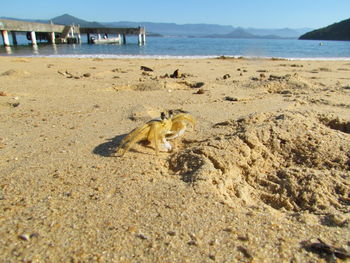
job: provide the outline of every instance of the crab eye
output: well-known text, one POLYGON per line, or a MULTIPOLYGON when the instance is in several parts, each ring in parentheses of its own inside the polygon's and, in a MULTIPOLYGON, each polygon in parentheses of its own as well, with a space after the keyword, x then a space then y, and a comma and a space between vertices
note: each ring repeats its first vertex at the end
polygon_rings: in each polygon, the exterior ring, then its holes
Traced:
POLYGON ((173 116, 173 110, 169 110, 169 117, 173 116))
POLYGON ((166 117, 165 113, 163 112, 161 112, 161 118, 163 121, 166 117))

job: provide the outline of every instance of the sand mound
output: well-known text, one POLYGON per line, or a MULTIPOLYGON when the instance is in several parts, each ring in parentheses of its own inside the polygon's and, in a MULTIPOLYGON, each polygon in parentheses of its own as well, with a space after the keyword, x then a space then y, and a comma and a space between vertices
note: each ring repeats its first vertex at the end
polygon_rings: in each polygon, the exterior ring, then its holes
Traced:
POLYGON ((287 94, 295 94, 293 95, 304 94, 311 89, 315 89, 315 86, 311 82, 295 73, 292 75, 289 74, 281 76, 274 75, 270 75, 268 79, 262 81, 254 82, 252 85, 257 88, 261 88, 265 89, 268 93, 287 94))
POLYGON ((9 70, 0 74, 0 76, 13 76, 18 77, 29 76, 30 74, 29 72, 22 70, 16 70, 10 69, 12 70, 9 70))
POLYGON ((16 58, 11 61, 13 62, 29 62, 29 60, 24 58, 16 58))
POLYGON ((165 83, 165 87, 168 89, 178 90, 187 89, 195 89, 203 87, 205 84, 204 82, 184 81, 180 81, 172 82, 166 81, 165 83))
POLYGON ((155 118, 160 118, 160 113, 163 111, 159 108, 155 108, 148 105, 142 105, 138 104, 140 105, 136 105, 129 110, 129 119, 134 121, 147 122, 155 118))
POLYGON ((255 114, 236 121, 228 121, 214 125, 217 136, 203 141, 189 143, 184 151, 174 154, 170 159, 169 168, 183 180, 190 183, 201 193, 210 192, 220 195, 222 199, 233 205, 238 202, 250 205, 260 205, 264 203, 276 209, 283 209, 292 211, 329 212, 345 212, 349 210, 350 198, 350 145, 349 122, 330 115, 319 115, 312 113, 284 112, 277 114, 255 114))
POLYGON ((146 82, 141 82, 137 84, 131 86, 131 89, 137 91, 148 91, 159 90, 163 88, 163 85, 156 81, 144 81, 146 82))
POLYGON ((117 91, 121 90, 125 90, 144 91, 149 91, 160 90, 164 88, 164 85, 161 83, 154 80, 143 80, 138 83, 134 84, 120 85, 115 86, 113 89, 117 91))

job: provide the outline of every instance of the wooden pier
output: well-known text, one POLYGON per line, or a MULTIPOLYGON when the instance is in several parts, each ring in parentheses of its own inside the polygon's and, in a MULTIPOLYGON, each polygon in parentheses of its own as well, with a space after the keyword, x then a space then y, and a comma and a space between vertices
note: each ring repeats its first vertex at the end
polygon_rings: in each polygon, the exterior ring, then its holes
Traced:
POLYGON ((126 35, 138 35, 138 45, 144 45, 146 41, 146 33, 144 27, 132 28, 86 28, 75 25, 71 25, 67 26, 61 25, 40 23, 28 22, 16 20, 0 19, 0 29, 4 46, 11 46, 9 35, 10 32, 12 36, 12 44, 17 46, 16 32, 23 32, 27 34, 27 37, 31 42, 33 46, 37 45, 37 39, 45 40, 52 44, 69 43, 67 44, 76 43, 81 43, 81 34, 87 34, 87 43, 91 43, 91 35, 96 35, 99 39, 102 33, 105 37, 109 34, 116 34, 122 40, 121 43, 126 45, 126 35))

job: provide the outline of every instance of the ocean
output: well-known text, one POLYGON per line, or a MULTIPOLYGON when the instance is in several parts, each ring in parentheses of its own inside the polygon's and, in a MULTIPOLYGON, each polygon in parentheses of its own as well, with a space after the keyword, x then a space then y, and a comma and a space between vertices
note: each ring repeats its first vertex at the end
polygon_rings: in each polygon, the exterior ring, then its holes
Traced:
POLYGON ((253 58, 257 57, 262 58, 308 59, 317 60, 350 60, 350 41, 322 41, 308 40, 286 39, 235 39, 213 38, 160 37, 147 37, 145 45, 141 46, 137 45, 137 36, 127 36, 127 45, 91 45, 86 43, 86 37, 82 36, 83 43, 79 44, 62 44, 58 45, 40 44, 36 47, 32 47, 23 34, 17 37, 19 45, 8 47, 0 46, 0 56, 28 56, 33 57, 37 56, 52 57, 90 57, 113 58, 206 58, 222 56, 243 57, 253 58))

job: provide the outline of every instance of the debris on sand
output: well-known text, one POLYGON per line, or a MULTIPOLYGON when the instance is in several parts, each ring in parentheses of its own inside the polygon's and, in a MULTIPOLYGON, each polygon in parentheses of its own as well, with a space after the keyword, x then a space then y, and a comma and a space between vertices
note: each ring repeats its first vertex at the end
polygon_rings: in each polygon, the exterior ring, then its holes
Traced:
POLYGON ((145 66, 141 66, 140 69, 144 71, 152 72, 155 71, 151 68, 145 66))
POLYGON ((181 78, 182 76, 182 75, 179 71, 179 69, 177 69, 173 72, 174 73, 170 75, 170 78, 181 78))
POLYGON ((194 94, 204 94, 205 92, 205 90, 204 89, 200 89, 194 94))
POLYGON ((224 100, 233 102, 237 102, 238 100, 238 98, 229 96, 225 96, 227 97, 224 97, 224 100))
POLYGON ((225 74, 225 76, 224 74, 222 78, 225 80, 231 78, 230 74, 225 74))
POLYGON ((328 244, 319 238, 315 239, 313 239, 301 242, 301 245, 306 249, 318 254, 322 257, 327 259, 329 263, 330 262, 337 262, 335 258, 339 258, 340 259, 345 260, 350 258, 350 252, 340 247, 336 247, 328 244))

